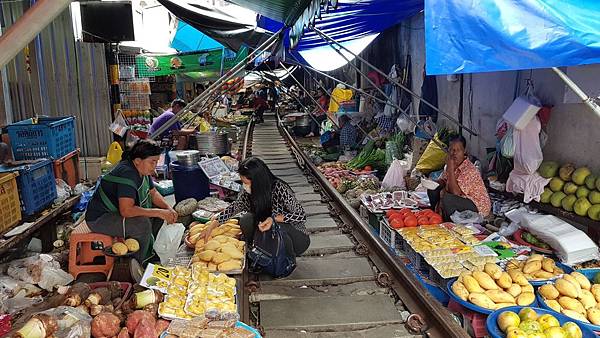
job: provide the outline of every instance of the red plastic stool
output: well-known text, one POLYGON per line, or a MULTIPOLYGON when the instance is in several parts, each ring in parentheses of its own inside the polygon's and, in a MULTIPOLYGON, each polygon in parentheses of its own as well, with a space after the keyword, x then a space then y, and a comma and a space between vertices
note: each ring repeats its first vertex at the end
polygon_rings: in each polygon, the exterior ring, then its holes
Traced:
POLYGON ((473 331, 474 337, 481 338, 487 336, 488 334, 486 326, 487 315, 469 310, 453 299, 451 297, 448 305, 448 309, 463 314, 464 318, 469 320, 473 331))
POLYGON ((105 247, 111 246, 113 242, 113 238, 107 235, 89 232, 89 229, 84 222, 71 233, 69 240, 69 260, 68 269, 70 273, 76 280, 79 274, 86 273, 102 273, 108 277, 114 265, 114 258, 104 254, 102 250, 93 249, 92 244, 100 242, 105 247), (104 257, 104 263, 94 263, 95 257, 104 257))

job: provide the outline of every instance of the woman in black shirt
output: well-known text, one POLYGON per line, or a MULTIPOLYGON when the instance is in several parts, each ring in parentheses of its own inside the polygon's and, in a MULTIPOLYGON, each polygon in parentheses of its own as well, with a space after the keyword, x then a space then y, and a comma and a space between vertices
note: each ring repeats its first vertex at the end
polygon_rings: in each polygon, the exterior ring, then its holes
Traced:
POLYGON ((238 171, 242 180, 244 189, 233 203, 219 215, 218 220, 213 220, 204 235, 207 239, 213 229, 226 220, 240 213, 244 213, 240 220, 240 227, 247 243, 251 244, 256 231, 267 232, 275 222, 285 231, 285 242, 288 255, 300 256, 310 245, 310 239, 305 225, 306 215, 302 206, 295 197, 294 193, 287 183, 276 177, 272 173, 263 161, 255 157, 251 157, 241 162, 238 171))

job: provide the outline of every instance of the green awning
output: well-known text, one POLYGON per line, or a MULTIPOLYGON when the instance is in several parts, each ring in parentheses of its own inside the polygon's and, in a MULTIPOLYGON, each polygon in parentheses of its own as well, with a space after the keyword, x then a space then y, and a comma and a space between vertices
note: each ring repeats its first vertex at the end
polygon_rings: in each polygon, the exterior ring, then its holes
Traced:
POLYGON ((228 1, 256 12, 271 19, 281 22, 287 25, 292 25, 302 14, 311 2, 311 0, 230 0, 228 1))

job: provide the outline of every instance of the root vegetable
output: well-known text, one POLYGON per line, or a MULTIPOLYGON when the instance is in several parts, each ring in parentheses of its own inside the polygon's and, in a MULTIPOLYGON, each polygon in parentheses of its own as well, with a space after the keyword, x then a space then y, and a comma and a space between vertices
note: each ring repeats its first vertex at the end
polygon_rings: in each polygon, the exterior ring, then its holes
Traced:
POLYGON ((89 308, 93 305, 105 305, 111 302, 111 293, 108 288, 97 288, 99 289, 94 289, 90 294, 85 301, 85 303, 89 308))
POLYGON ((122 328, 117 337, 118 338, 130 338, 129 332, 127 328, 123 327, 125 328, 122 328))
POLYGON ((143 318, 139 323, 134 333, 134 338, 157 338, 158 336, 155 328, 155 324, 154 320, 149 320, 145 318, 143 318))
POLYGON ((158 304, 156 303, 152 303, 147 305, 143 308, 143 310, 148 312, 154 316, 155 317, 157 317, 158 313, 158 304))
POLYGON ((91 333, 94 338, 108 338, 116 336, 120 330, 120 322, 119 318, 115 315, 111 313, 101 313, 92 320, 91 327, 91 333))
POLYGON ((170 324, 170 322, 162 319, 160 319, 156 321, 155 328, 157 335, 161 335, 164 331, 166 331, 170 324))
POLYGON ((51 336, 58 331, 58 323, 55 318, 45 314, 37 314, 27 321, 25 325, 14 334, 13 338, 43 338, 51 336))
POLYGON ((140 309, 149 304, 155 303, 157 304, 163 301, 163 294, 156 290, 152 290, 150 289, 145 291, 134 294, 133 301, 133 308, 140 309))
POLYGON ((99 315, 100 313, 107 312, 112 312, 114 309, 113 305, 111 304, 107 305, 94 305, 90 306, 90 315, 93 317, 99 315))
POLYGON ((64 305, 73 307, 77 307, 83 303, 88 297, 91 292, 91 289, 87 283, 76 283, 69 289, 66 295, 66 298, 63 304, 64 305))
POLYGON ((126 326, 130 333, 132 332, 135 333, 136 329, 142 320, 145 320, 152 323, 151 324, 152 328, 154 328, 155 323, 156 319, 149 312, 142 310, 136 310, 128 316, 126 324, 126 326))

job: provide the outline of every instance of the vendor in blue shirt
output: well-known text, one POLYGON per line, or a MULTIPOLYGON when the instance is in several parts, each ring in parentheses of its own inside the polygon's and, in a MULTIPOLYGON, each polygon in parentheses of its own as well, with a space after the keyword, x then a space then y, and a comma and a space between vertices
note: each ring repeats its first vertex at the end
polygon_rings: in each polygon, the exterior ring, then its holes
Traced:
POLYGON ((345 149, 352 149, 356 148, 357 144, 358 135, 357 128, 351 123, 351 119, 346 113, 338 118, 339 128, 340 126, 339 135, 340 150, 342 151, 345 149))

